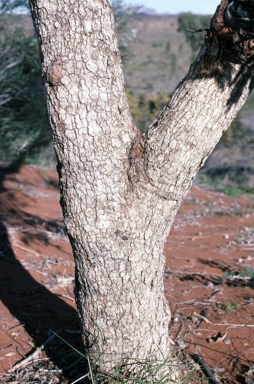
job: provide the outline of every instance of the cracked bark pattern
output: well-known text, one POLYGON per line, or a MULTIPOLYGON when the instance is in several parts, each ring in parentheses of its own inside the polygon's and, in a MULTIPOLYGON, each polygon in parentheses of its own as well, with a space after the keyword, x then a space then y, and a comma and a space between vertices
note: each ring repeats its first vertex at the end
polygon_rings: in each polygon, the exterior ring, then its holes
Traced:
MULTIPOLYGON (((91 360, 103 370, 111 369, 122 357, 161 358, 170 354, 168 330, 170 313, 163 291, 163 276, 164 264, 163 245, 177 211, 197 172, 245 101, 252 86, 252 50, 245 62, 243 53, 232 62, 223 54, 228 47, 226 36, 239 36, 239 32, 233 32, 223 24, 223 13, 229 1, 223 0, 214 17, 204 45, 185 79, 180 83, 171 99, 144 136, 133 124, 124 92, 122 68, 113 26, 113 17, 108 0, 54 0, 29 0, 41 51, 43 80, 49 117, 57 156, 63 214, 74 255, 76 268, 76 298, 83 331, 83 335, 91 360)), ((248 37, 240 35, 241 41, 248 42, 248 37)))

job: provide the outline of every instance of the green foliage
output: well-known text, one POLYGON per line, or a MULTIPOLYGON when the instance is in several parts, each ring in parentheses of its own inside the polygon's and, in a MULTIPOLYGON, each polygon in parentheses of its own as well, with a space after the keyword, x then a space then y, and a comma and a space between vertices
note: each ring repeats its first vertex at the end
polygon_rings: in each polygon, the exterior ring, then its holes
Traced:
POLYGON ((0 40, 0 145, 1 161, 9 165, 19 164, 35 157, 41 151, 51 143, 51 135, 48 126, 46 115, 41 82, 40 65, 37 40, 34 36, 26 37, 21 30, 2 34, 0 40))
POLYGON ((165 52, 168 53, 170 52, 171 48, 171 46, 170 42, 167 42, 166 45, 165 52))
POLYGON ((226 278, 231 277, 236 277, 247 278, 245 277, 252 279, 254 278, 254 269, 250 267, 246 267, 240 270, 234 271, 229 271, 222 275, 226 278))
POLYGON ((127 89, 126 91, 130 109, 134 122, 141 131, 144 132, 152 122, 162 108, 167 102, 170 96, 162 93, 146 97, 143 95, 135 96, 133 92, 127 89))
POLYGON ((188 31, 188 29, 195 30, 204 29, 208 29, 210 25, 211 16, 197 15, 195 15, 191 13, 184 13, 179 16, 178 20, 179 26, 179 31, 180 31, 184 33, 187 40, 191 47, 193 52, 196 52, 200 47, 203 43, 204 39, 204 32, 197 32, 191 33, 193 32, 188 31))
POLYGON ((174 74, 177 72, 177 58, 175 54, 176 53, 172 53, 170 54, 171 64, 171 73, 174 74))
POLYGON ((230 301, 227 301, 225 305, 225 311, 230 312, 234 312, 241 307, 240 306, 237 302, 230 301))
MULTIPOLYGON (((241 114, 238 114, 231 124, 223 134, 221 139, 220 144, 222 144, 227 148, 231 148, 235 146, 239 147, 240 145, 243 146, 247 146, 253 144, 254 141, 252 131, 248 126, 243 123, 241 119, 242 117, 242 111, 241 114)), ((250 112, 251 107, 253 110, 253 100, 248 100, 246 104, 248 104, 246 107, 245 111, 249 111, 249 114, 250 112)))
POLYGON ((229 147, 233 145, 236 140, 236 135, 238 134, 240 126, 239 116, 237 116, 232 122, 230 126, 228 128, 223 134, 221 139, 221 143, 222 143, 227 147, 229 147))
POLYGON ((254 188, 252 188, 247 185, 242 185, 238 186, 232 185, 228 184, 230 185, 223 186, 219 188, 217 188, 217 190, 229 196, 239 197, 243 195, 250 194, 254 195, 254 188))
POLYGON ((237 185, 232 182, 227 181, 227 184, 224 184, 224 174, 220 175, 216 174, 218 175, 201 174, 198 178, 199 185, 206 188, 208 187, 212 189, 213 190, 223 193, 226 195, 235 197, 239 197, 245 195, 254 195, 254 188, 250 186, 247 184, 241 184, 237 185))

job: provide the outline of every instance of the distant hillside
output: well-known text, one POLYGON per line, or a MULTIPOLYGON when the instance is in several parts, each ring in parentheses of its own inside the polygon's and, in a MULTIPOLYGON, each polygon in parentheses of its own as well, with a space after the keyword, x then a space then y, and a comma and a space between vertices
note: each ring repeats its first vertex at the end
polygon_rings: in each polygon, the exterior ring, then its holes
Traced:
POLYGON ((133 33, 135 37, 134 41, 130 43, 130 58, 124 65, 125 82, 127 87, 136 94, 166 93, 167 94, 171 93, 179 82, 187 72, 191 62, 192 51, 190 46, 186 41, 184 34, 178 31, 178 22, 176 16, 151 16, 145 15, 139 17, 133 24, 133 33))

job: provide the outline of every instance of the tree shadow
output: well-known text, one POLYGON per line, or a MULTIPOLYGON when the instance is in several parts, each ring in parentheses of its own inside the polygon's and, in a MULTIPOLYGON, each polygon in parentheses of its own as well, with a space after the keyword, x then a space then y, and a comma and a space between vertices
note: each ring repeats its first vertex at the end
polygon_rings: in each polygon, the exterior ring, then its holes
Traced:
MULTIPOLYGON (((82 344, 78 318, 76 310, 55 294, 51 293, 48 289, 34 279, 16 257, 11 245, 7 228, 3 219, 0 224, 0 298, 6 308, 7 307, 13 317, 18 320, 25 330, 30 336, 35 347, 30 354, 48 340, 52 330, 82 353, 84 352, 82 344)), ((54 366, 63 372, 63 377, 67 380, 76 380, 87 372, 86 364, 84 359, 59 338, 55 337, 52 341, 46 344, 44 350, 54 366)), ((3 182, 6 172, 0 173, 0 194, 4 191, 3 182)), ((5 199, 1 199, 0 206, 4 204, 5 199)), ((16 214, 18 208, 13 200, 16 214)), ((4 206, 2 210, 4 213, 4 206)))

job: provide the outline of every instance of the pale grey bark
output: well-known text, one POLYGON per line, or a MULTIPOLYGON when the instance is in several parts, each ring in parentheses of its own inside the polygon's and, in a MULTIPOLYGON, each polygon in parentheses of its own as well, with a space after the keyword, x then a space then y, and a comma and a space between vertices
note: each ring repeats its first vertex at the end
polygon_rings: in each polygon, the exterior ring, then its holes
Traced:
MULTIPOLYGON (((61 200, 65 222, 72 246, 76 265, 76 298, 83 331, 83 336, 91 360, 103 370, 107 370, 119 362, 121 358, 149 358, 159 359, 167 356, 170 352, 168 329, 170 313, 163 291, 163 276, 164 264, 163 245, 177 211, 197 171, 245 101, 250 90, 251 75, 246 64, 228 62, 221 54, 216 36, 217 23, 189 73, 176 90, 172 98, 144 136, 139 131, 133 124, 124 91, 122 68, 114 32, 112 11, 107 0, 29 0, 42 53, 42 70, 49 117, 52 128, 60 178, 61 200)), ((222 0, 222 7, 228 1, 222 0)))

